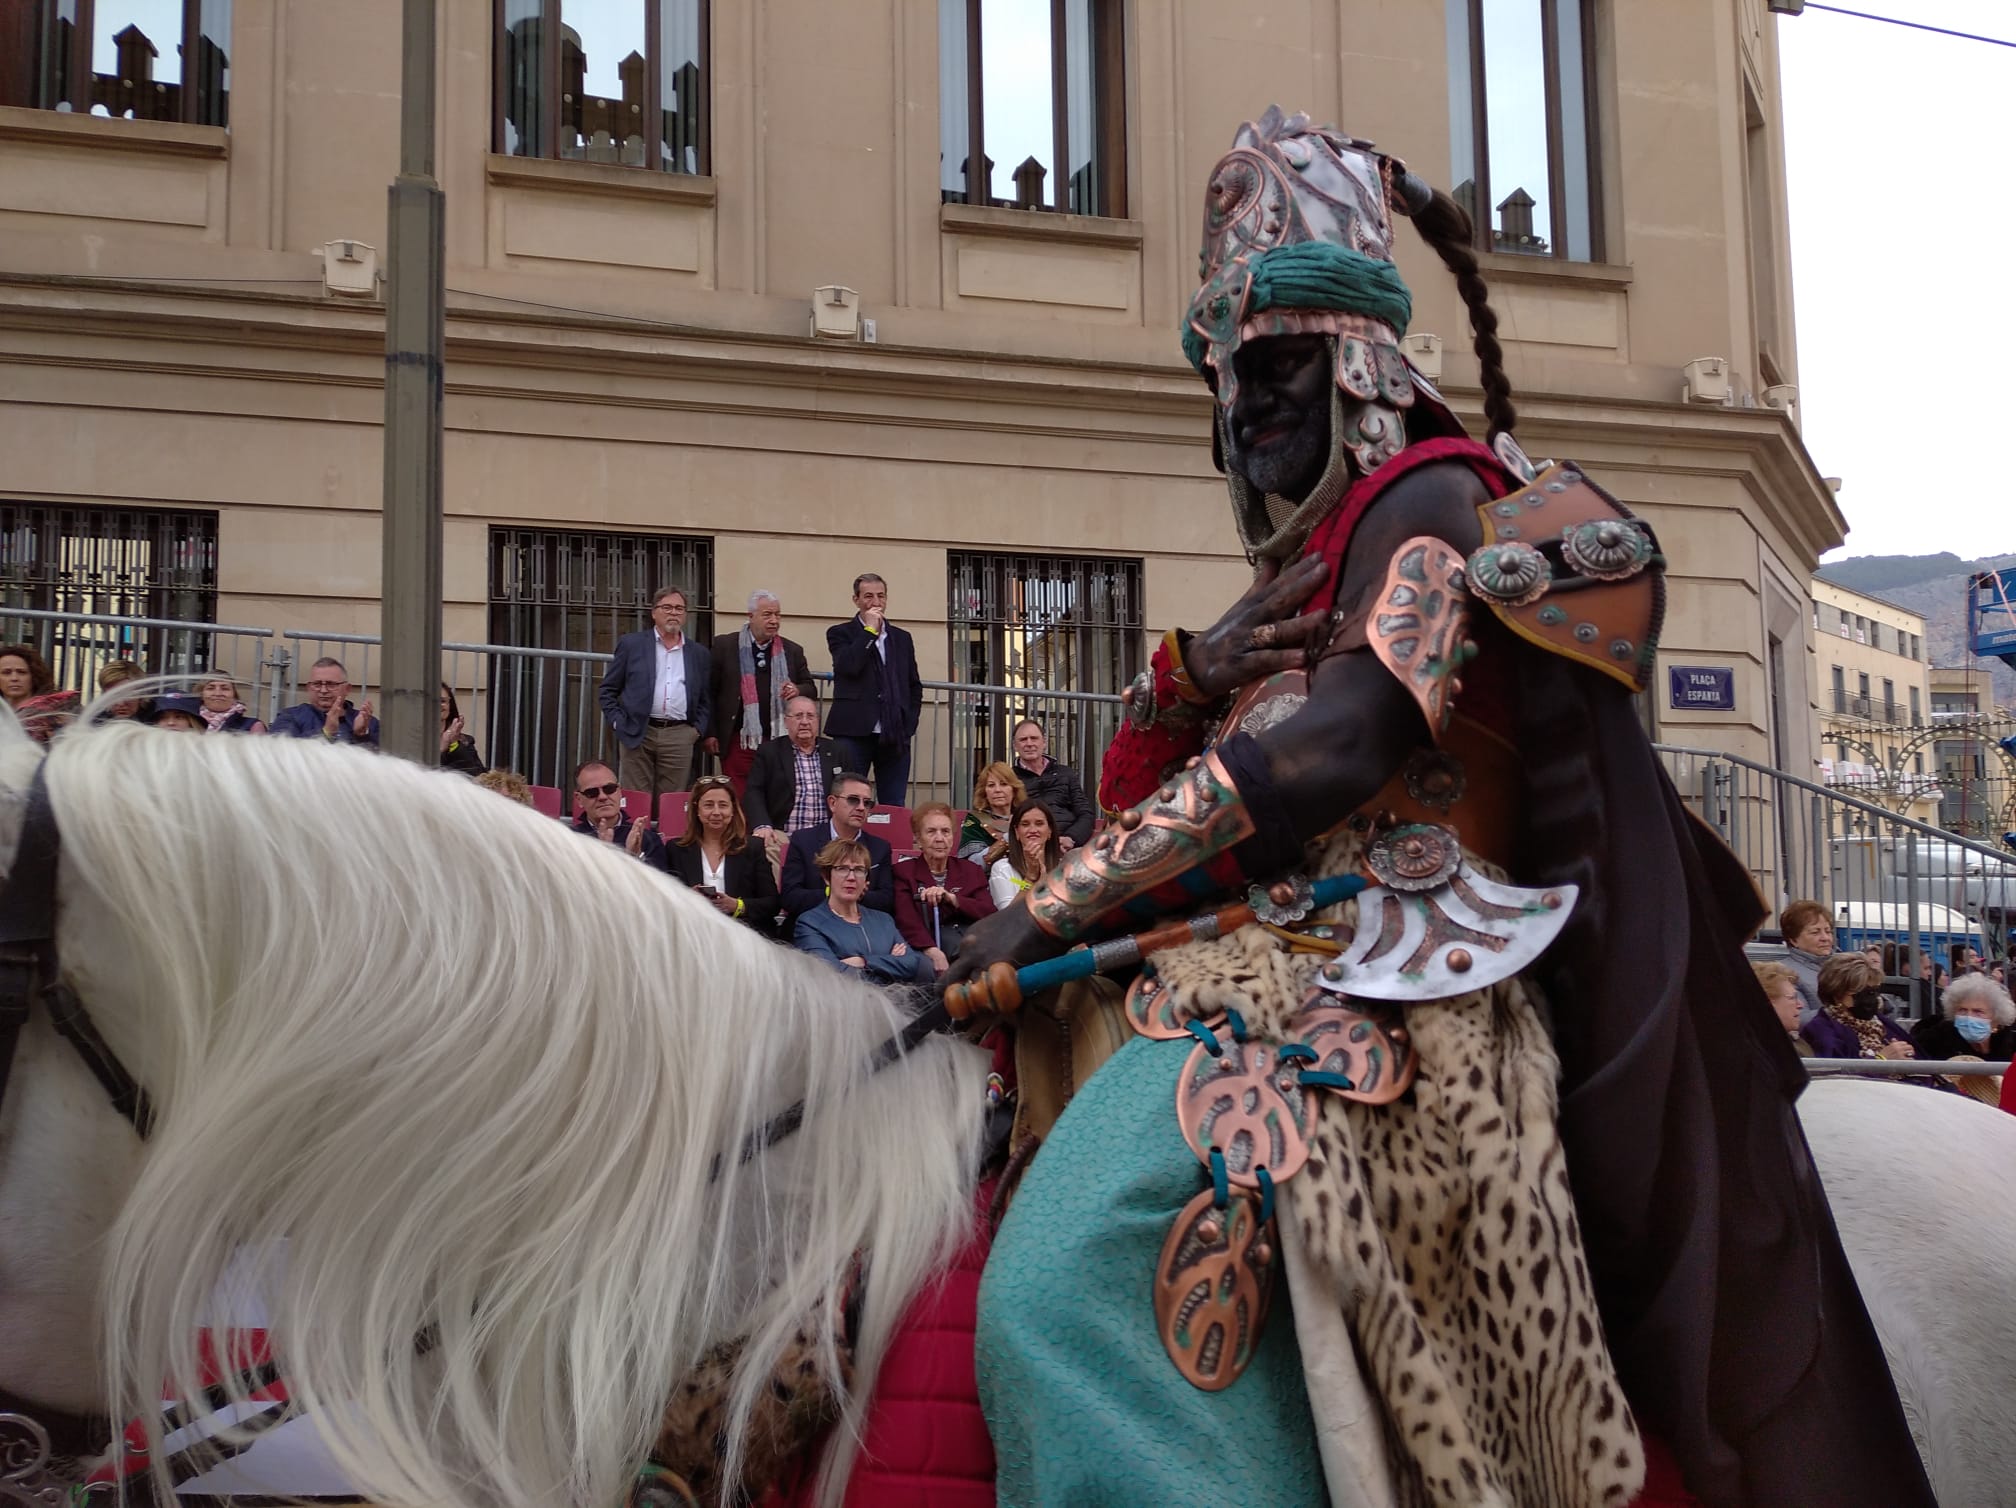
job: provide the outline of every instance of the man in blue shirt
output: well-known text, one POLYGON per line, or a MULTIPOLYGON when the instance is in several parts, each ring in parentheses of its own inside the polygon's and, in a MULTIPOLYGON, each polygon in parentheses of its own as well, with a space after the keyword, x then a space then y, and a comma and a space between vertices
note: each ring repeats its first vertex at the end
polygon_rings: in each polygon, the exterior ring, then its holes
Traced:
POLYGON ((379 744, 381 728, 368 698, 358 707, 348 699, 351 688, 342 661, 325 656, 313 662, 305 685, 307 700, 284 709, 273 721, 269 730, 272 734, 302 738, 320 737, 329 742, 366 745, 375 749, 379 744))

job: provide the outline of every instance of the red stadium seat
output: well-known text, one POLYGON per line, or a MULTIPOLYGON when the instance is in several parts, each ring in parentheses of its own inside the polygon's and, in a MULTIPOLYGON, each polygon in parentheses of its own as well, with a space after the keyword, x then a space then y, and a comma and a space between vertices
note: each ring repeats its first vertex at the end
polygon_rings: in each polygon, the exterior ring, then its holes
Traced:
POLYGON ((865 830, 889 843, 893 849, 903 850, 914 848, 911 814, 906 807, 892 805, 877 805, 867 817, 865 830))
POLYGON ((654 816, 652 798, 648 792, 625 789, 620 794, 621 810, 625 816, 633 818, 641 816, 650 817, 654 816))
POLYGON ((667 792, 660 799, 657 821, 660 834, 668 840, 683 836, 687 830, 690 799, 690 791, 667 792))
POLYGON ((530 793, 534 809, 544 815, 556 818, 563 818, 565 814, 564 794, 561 788, 535 785, 530 787, 530 793))

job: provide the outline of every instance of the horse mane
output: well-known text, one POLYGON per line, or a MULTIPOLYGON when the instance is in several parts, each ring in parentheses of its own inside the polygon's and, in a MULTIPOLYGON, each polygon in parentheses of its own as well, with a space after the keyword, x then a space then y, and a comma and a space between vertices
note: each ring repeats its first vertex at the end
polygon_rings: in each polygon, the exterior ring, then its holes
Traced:
POLYGON ((312 740, 167 734, 123 724, 76 725, 54 740, 46 777, 64 842, 60 890, 67 972, 156 1101, 156 1130, 107 1252, 107 1354, 116 1406, 154 1426, 164 1376, 180 1398, 200 1397, 195 1336, 244 1253, 285 1252, 256 1279, 280 1369, 360 1491, 387 1504, 604 1508, 623 1499, 674 1384, 715 1346, 740 1339, 723 1480, 734 1481, 749 1409, 799 1327, 860 1305, 852 1391, 821 1479, 824 1500, 838 1501, 858 1443, 858 1418, 897 1319, 969 1229, 985 1060, 972 1046, 938 1038, 879 1075, 865 1060, 904 1020, 890 998, 732 925, 666 877, 456 776, 312 740), (748 1134, 802 1095, 805 1129, 761 1156, 738 1156, 748 1134))

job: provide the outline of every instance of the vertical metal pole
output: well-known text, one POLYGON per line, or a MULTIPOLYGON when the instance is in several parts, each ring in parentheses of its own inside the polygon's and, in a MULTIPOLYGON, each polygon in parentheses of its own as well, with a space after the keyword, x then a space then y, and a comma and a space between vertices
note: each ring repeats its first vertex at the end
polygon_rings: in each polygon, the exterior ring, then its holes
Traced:
POLYGON ((442 437, 445 227, 444 196, 434 178, 436 0, 402 0, 401 169, 389 190, 383 512, 382 627, 382 748, 425 765, 439 764, 437 689, 440 673, 442 578, 442 437))

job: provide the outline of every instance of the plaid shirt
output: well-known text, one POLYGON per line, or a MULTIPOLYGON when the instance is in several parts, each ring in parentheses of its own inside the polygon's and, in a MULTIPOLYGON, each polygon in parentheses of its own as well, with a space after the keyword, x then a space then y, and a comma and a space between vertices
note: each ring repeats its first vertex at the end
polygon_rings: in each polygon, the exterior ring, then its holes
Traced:
POLYGON ((794 798, 786 824, 787 832, 793 833, 825 822, 830 818, 825 799, 826 782, 816 744, 812 751, 803 751, 793 748, 795 771, 794 798))

